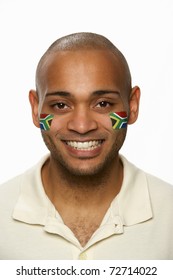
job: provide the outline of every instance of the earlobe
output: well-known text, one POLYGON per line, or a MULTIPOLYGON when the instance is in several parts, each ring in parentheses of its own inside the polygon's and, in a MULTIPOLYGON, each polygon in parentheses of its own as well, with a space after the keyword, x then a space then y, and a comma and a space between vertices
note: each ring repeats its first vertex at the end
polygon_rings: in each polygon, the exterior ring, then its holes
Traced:
POLYGON ((132 124, 136 121, 138 117, 139 109, 140 93, 140 88, 137 86, 136 86, 132 88, 130 96, 129 107, 129 115, 128 124, 132 124))
POLYGON ((34 90, 30 90, 29 93, 29 99, 31 107, 32 113, 32 117, 34 125, 39 128, 40 126, 39 122, 38 109, 39 100, 38 99, 38 95, 36 91, 34 90))

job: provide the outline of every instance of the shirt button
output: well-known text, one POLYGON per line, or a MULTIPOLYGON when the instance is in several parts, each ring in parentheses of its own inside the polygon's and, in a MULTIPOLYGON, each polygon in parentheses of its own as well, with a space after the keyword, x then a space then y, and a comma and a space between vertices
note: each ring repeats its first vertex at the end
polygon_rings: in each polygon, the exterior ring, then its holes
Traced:
POLYGON ((87 258, 86 252, 85 254, 84 252, 79 255, 79 260, 86 260, 87 258))

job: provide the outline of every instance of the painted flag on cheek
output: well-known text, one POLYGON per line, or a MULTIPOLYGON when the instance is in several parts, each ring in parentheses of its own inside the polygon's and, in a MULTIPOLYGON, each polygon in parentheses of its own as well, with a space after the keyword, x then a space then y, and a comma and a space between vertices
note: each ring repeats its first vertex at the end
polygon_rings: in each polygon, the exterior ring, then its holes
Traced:
POLYGON ((53 119, 54 115, 50 114, 40 114, 40 120, 39 118, 40 126, 41 130, 48 131, 50 130, 51 123, 53 119))
POLYGON ((127 117, 127 113, 124 111, 120 111, 122 112, 112 112, 109 114, 112 124, 112 128, 116 130, 117 129, 126 128, 127 126, 128 119, 127 117))

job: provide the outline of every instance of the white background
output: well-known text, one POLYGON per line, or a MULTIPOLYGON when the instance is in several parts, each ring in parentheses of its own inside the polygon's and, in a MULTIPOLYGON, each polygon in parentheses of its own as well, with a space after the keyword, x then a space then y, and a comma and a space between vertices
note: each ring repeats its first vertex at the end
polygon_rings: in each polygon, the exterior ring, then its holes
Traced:
POLYGON ((110 39, 124 54, 130 66, 134 85, 139 85, 142 92, 140 114, 137 123, 129 127, 127 139, 121 151, 128 159, 141 168, 173 184, 173 150, 172 145, 173 141, 172 124, 173 92, 173 0, 86 0, 0 0, 0 103, 1 113, 0 136, 0 183, 20 173, 37 162, 47 151, 42 140, 39 129, 35 128, 32 122, 30 107, 28 100, 28 93, 30 89, 35 87, 34 77, 37 63, 43 53, 53 41, 60 37, 73 32, 87 31, 99 33, 110 39))

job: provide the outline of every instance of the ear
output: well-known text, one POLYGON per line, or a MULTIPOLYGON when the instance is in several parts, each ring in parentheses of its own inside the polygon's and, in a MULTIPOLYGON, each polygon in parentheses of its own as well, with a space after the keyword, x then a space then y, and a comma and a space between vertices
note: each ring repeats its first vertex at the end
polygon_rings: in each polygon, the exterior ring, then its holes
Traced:
POLYGON ((137 86, 136 86, 132 88, 130 96, 129 105, 129 115, 128 124, 132 124, 137 120, 139 111, 140 92, 140 88, 137 86))
POLYGON ((33 122, 36 127, 40 128, 39 120, 38 111, 39 98, 37 92, 34 90, 30 90, 29 95, 29 99, 32 111, 32 116, 33 122))

